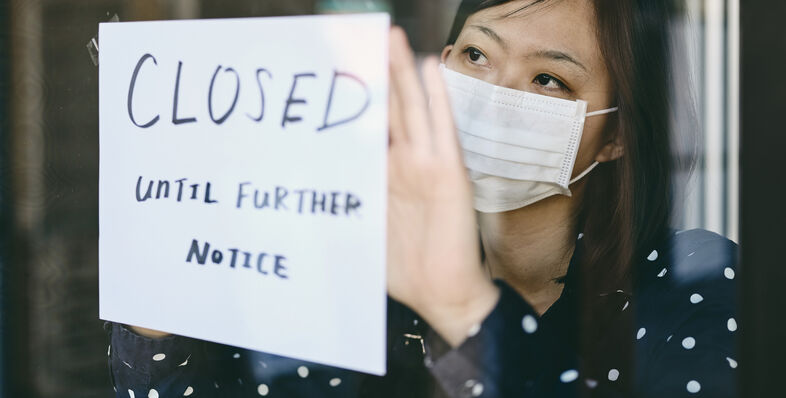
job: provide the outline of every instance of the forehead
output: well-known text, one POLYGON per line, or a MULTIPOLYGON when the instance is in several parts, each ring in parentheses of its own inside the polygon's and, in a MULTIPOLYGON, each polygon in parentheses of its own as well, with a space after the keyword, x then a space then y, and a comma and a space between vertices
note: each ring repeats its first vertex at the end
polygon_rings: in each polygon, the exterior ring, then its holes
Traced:
POLYGON ((466 28, 472 25, 478 25, 490 28, 510 44, 509 51, 522 54, 537 50, 548 49, 569 52, 582 60, 586 64, 602 63, 596 30, 596 20, 593 6, 589 0, 546 0, 541 2, 530 0, 519 0, 509 2, 479 11, 467 19, 461 35, 478 30, 466 28))

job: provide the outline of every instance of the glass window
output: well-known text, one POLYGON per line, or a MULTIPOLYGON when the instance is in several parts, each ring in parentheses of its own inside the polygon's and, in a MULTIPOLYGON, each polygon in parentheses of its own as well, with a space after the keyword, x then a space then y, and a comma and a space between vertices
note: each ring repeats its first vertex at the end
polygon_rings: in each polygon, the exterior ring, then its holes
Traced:
MULTIPOLYGON (((713 394, 736 385, 736 243, 740 241, 740 0, 678 0, 673 15, 643 6, 620 10, 597 0, 599 16, 662 16, 667 24, 659 28, 631 22, 619 31, 607 20, 592 20, 606 33, 590 40, 599 47, 570 42, 582 52, 574 58, 568 49, 533 51, 535 33, 551 39, 585 25, 564 23, 567 17, 587 22, 578 6, 565 11, 566 0, 495 2, 440 0, 302 0, 270 1, 156 0, 0 1, 0 246, 2 326, 0 387, 10 396, 44 397, 165 396, 200 394, 202 388, 231 388, 251 396, 279 396, 281 389, 295 395, 366 396, 501 396, 512 391, 534 394, 622 393, 665 387, 660 396, 680 392, 713 394), (442 319, 412 304, 389 303, 389 310, 407 322, 405 331, 388 329, 388 376, 379 378, 277 356, 260 356, 241 367, 231 361, 241 356, 234 348, 181 339, 171 346, 132 342, 149 332, 98 320, 99 156, 98 23, 116 18, 123 21, 259 17, 265 16, 384 12, 407 33, 419 68, 435 55, 445 62, 448 90, 463 156, 467 163, 461 168, 474 190, 465 210, 476 216, 470 226, 482 273, 490 305, 464 308, 462 315, 484 308, 456 339, 455 325, 430 327, 442 319), (550 109, 523 116, 514 107, 489 106, 501 91, 525 103, 534 90, 541 97, 559 97, 562 105, 590 98, 587 111, 602 111, 580 119, 586 147, 596 148, 594 155, 541 148, 516 138, 501 142, 506 133, 532 127, 531 133, 551 145, 539 127, 561 131, 550 109), (638 44, 659 44, 645 37, 644 30, 668 37, 668 71, 651 70, 653 79, 644 79, 641 70, 649 67, 638 44), (576 185, 540 174, 556 154, 568 158, 576 185), (130 357, 151 354, 151 384, 137 385, 130 357), (654 309, 661 299, 696 319, 686 328, 654 309), (528 240, 525 225, 533 219, 564 242, 555 245, 551 239, 528 240), (626 342, 606 357, 589 348, 593 339, 626 342), (570 216, 552 223, 519 210, 527 206, 570 216), (639 380, 627 377, 643 356, 654 363, 639 380), (598 69, 581 64, 594 59, 607 74, 601 88, 591 88, 598 69), (515 358, 518 351, 543 361, 544 374, 515 358), (461 3, 477 26, 453 25, 461 3), (221 353, 230 354, 209 370, 188 370, 221 353), (461 86, 470 82, 485 90, 460 102, 461 86), (666 280, 685 290, 685 297, 673 297, 658 284, 666 280), (185 358, 169 371, 154 370, 168 356, 179 358, 185 358), (636 205, 664 213, 665 225, 641 226, 657 218, 636 205), (497 159, 501 151, 516 151, 531 159, 497 159), (650 167, 660 168, 670 184, 653 181, 650 167), (724 309, 718 313, 689 311, 713 303, 724 309), (115 349, 106 346, 123 332, 128 339, 115 349), (665 120, 663 136, 644 131, 665 120), (694 376, 669 371, 690 368, 705 369, 694 376), (645 96, 647 92, 668 95, 668 102, 645 96), (652 162, 623 163, 633 155, 652 162), (672 202, 666 212, 653 197, 672 202), (476 112, 479 103, 491 110, 491 116, 476 112), (610 32, 631 34, 629 43, 610 32), (150 346, 172 351, 147 353, 150 346), (569 202, 570 189, 581 202, 569 202), (512 163, 520 174, 506 173, 512 163), (512 261, 531 257, 540 262, 512 261), (668 88, 650 87, 668 81, 668 88), (443 53, 447 42, 456 47, 443 53), (525 268, 548 263, 551 267, 525 268)), ((126 286, 127 294, 145 294, 144 286, 126 286)))

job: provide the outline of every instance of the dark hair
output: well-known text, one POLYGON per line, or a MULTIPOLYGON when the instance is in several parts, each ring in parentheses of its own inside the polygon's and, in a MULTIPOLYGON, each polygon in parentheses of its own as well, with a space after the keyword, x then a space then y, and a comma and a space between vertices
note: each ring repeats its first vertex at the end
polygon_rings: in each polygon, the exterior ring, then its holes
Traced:
MULTIPOLYGON (((672 160, 670 138, 670 41, 668 29, 673 8, 668 0, 590 0, 594 5, 598 41, 610 75, 615 76, 614 99, 619 110, 615 117, 610 117, 607 131, 624 147, 624 156, 614 161, 603 163, 587 176, 577 227, 583 233, 582 250, 578 255, 580 282, 582 318, 595 317, 588 309, 589 303, 600 294, 631 287, 635 271, 631 266, 645 257, 652 248, 667 236, 670 221, 672 197, 672 160)), ((454 44, 468 17, 477 11, 507 3, 512 0, 463 0, 460 5, 448 39, 448 44, 454 44)), ((535 4, 550 0, 536 0, 507 15, 513 15, 535 4)))

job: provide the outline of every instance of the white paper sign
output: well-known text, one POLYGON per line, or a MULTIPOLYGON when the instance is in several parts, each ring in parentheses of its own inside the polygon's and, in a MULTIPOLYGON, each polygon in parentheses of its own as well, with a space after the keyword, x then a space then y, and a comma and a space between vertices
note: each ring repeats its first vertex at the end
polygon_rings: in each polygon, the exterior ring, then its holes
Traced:
POLYGON ((101 24, 99 33, 100 163, 99 214, 100 318, 202 339, 375 374, 385 373, 385 256, 388 46, 389 17, 385 14, 118 23, 101 24))

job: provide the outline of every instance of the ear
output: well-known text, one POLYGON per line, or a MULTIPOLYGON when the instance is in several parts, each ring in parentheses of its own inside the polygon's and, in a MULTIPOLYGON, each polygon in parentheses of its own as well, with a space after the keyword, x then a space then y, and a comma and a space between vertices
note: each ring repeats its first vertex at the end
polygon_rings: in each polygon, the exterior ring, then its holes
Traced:
POLYGON ((445 64, 447 59, 451 52, 453 48, 453 45, 448 45, 444 47, 441 54, 441 63, 445 64))
POLYGON ((595 160, 600 163, 609 162, 618 159, 624 155, 624 148, 616 136, 615 138, 605 144, 600 150, 596 156, 595 160))

